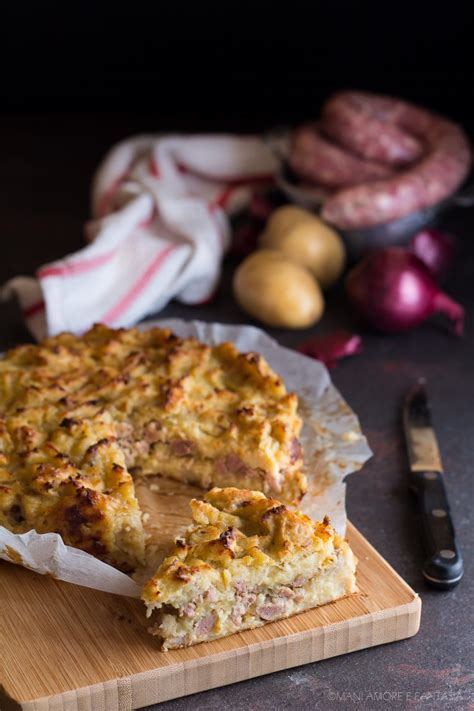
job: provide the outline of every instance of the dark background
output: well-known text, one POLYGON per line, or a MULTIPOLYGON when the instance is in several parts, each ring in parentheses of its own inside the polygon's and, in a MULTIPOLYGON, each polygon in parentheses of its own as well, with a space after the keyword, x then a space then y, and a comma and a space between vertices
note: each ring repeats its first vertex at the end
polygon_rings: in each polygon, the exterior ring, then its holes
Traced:
MULTIPOLYGON (((429 3, 286 3, 283 9, 265 3, 155 4, 153 11, 137 2, 126 8, 89 2, 72 4, 18 3, 2 7, 0 37, 2 76, 0 95, 0 283, 17 274, 33 274, 36 268, 83 246, 82 227, 89 214, 89 192, 92 175, 108 147, 133 132, 180 130, 259 130, 279 124, 294 123, 317 114, 324 97, 341 87, 355 87, 400 95, 451 116, 474 134, 473 30, 474 4, 429 3)), ((396 691, 403 699, 389 708, 407 708, 409 694, 461 693, 463 697, 441 702, 441 707, 455 711, 467 707, 474 697, 472 682, 472 452, 474 385, 474 339, 471 314, 474 301, 474 210, 451 209, 439 225, 458 236, 458 257, 445 289, 467 309, 466 338, 456 340, 436 318, 399 337, 386 337, 363 331, 364 353, 341 363, 330 375, 359 416, 375 455, 359 475, 348 480, 348 514, 354 524, 423 598, 422 629, 413 639, 344 656, 163 705, 173 711, 220 709, 271 711, 288 707, 352 710, 355 704, 329 703, 328 691, 396 691), (466 564, 465 578, 453 592, 440 594, 426 589, 421 573, 423 556, 415 503, 408 490, 408 467, 400 423, 400 407, 407 390, 419 375, 427 376, 446 471, 452 509, 466 564)), ((198 309, 172 304, 161 315, 241 323, 247 318, 231 298, 232 262, 226 262, 222 285, 213 304, 198 309)), ((31 338, 23 324, 19 308, 13 301, 0 305, 0 350, 31 338)), ((340 287, 328 296, 328 307, 316 334, 339 328, 358 329, 340 287)), ((274 331, 270 335, 293 348, 312 333, 274 331)), ((410 703, 410 708, 428 710, 440 706, 433 695, 424 701, 410 703)))
POLYGON ((247 2, 193 3, 189 2, 116 4, 88 1, 77 3, 14 2, 2 7, 2 66, 1 109, 56 112, 149 112, 150 125, 162 128, 249 128, 299 120, 316 113, 323 98, 336 89, 350 86, 405 96, 470 124, 474 122, 472 71, 474 11, 473 3, 291 2, 281 3, 247 2))

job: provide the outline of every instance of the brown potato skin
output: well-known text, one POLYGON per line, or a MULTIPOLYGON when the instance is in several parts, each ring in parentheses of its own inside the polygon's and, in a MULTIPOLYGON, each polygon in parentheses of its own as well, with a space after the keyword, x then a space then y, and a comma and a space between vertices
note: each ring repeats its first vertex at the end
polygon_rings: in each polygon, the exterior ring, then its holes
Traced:
POLYGON ((261 247, 280 250, 289 258, 310 270, 321 287, 325 289, 333 285, 341 275, 346 263, 346 257, 345 248, 341 238, 333 228, 326 224, 316 215, 302 208, 290 204, 279 208, 273 212, 259 241, 261 247))
POLYGON ((233 289, 236 300, 245 311, 268 326, 296 329, 309 327, 319 320, 324 310, 324 300, 320 287, 309 271, 277 250, 263 249, 253 253, 242 262, 234 274, 233 289))

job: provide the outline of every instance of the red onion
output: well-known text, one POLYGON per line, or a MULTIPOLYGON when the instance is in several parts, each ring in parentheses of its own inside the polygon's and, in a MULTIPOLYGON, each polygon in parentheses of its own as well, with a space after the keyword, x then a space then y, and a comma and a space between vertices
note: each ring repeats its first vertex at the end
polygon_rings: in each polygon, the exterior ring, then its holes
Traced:
POLYGON ((305 342, 298 347, 298 351, 321 361, 329 368, 334 367, 339 359, 360 353, 362 350, 362 342, 361 337, 343 330, 340 330, 325 336, 313 338, 305 342))
POLYGON ((358 313, 375 329, 385 332, 396 332, 408 330, 417 326, 433 313, 438 312, 445 313, 453 323, 453 330, 458 336, 463 334, 464 309, 439 289, 433 275, 421 260, 407 250, 400 247, 391 247, 374 251, 369 254, 350 271, 346 281, 346 290, 350 300, 358 313))
POLYGON ((455 249, 455 240, 452 235, 432 229, 428 229, 420 232, 413 236, 409 244, 409 249, 427 266, 437 279, 442 278, 448 271, 453 261, 455 249))

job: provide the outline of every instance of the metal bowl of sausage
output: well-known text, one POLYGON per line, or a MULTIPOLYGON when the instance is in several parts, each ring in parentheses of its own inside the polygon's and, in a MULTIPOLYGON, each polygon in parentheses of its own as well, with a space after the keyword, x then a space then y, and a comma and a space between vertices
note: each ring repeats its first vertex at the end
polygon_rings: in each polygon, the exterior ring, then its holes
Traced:
MULTIPOLYGON (((452 206, 466 207, 474 205, 474 183, 467 180, 468 166, 470 162, 469 147, 465 138, 456 134, 460 130, 448 121, 398 100, 355 93, 351 95, 338 95, 325 106, 340 102, 343 106, 355 96, 359 102, 366 101, 370 110, 379 103, 390 111, 397 110, 397 118, 405 112, 412 123, 417 129, 417 120, 421 125, 420 132, 425 140, 424 147, 426 153, 404 170, 404 165, 386 179, 379 179, 363 185, 355 185, 356 190, 334 191, 321 184, 315 184, 295 173, 290 157, 294 134, 289 129, 277 129, 267 136, 268 145, 279 160, 280 166, 277 176, 277 184, 287 199, 312 211, 322 214, 323 219, 333 224, 343 237, 350 259, 356 259, 370 249, 406 243, 415 233, 435 223, 442 213, 452 206), (413 194, 407 196, 412 205, 416 205, 415 189, 418 183, 422 192, 429 180, 433 184, 439 177, 439 185, 435 184, 434 191, 430 196, 442 198, 425 200, 429 205, 407 211, 399 188, 407 185, 413 194), (458 168, 458 176, 462 179, 457 182, 452 174, 451 184, 454 190, 443 184, 445 177, 439 146, 455 153, 454 170, 458 168), (377 221, 377 200, 386 196, 396 194, 399 204, 392 200, 389 220, 377 221), (456 149, 465 153, 460 157, 461 165, 456 165, 456 149), (342 197, 354 203, 344 212, 345 206, 342 197), (361 197, 362 211, 355 201, 361 197), (454 144, 449 144, 453 131, 454 126, 454 144), (371 211, 371 198, 375 207, 371 211), (396 214, 399 206, 400 216, 396 214)), ((357 119, 365 121, 363 128, 370 132, 372 116, 368 112, 357 119)), ((320 134, 317 138, 319 150, 326 138, 320 134)), ((453 162, 450 154, 446 172, 453 169, 453 162)), ((328 143, 330 159, 334 148, 333 143, 328 143)))
MULTIPOLYGON (((350 260, 355 260, 371 249, 389 246, 406 244, 413 235, 427 227, 434 225, 443 212, 452 207, 469 207, 474 206, 474 177, 468 184, 451 196, 430 207, 409 214, 394 220, 369 227, 354 229, 343 229, 337 228, 345 243, 350 260)), ((290 201, 316 213, 320 213, 325 197, 318 189, 299 185, 298 180, 288 167, 286 162, 282 162, 281 168, 277 175, 276 180, 278 187, 290 201)))

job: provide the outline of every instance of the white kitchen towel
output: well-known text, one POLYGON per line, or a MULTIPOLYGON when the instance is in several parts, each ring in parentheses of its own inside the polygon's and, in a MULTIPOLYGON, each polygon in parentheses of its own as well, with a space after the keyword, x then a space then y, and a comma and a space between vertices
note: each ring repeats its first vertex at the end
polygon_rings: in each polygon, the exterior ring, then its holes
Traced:
POLYGON ((17 295, 29 329, 37 339, 66 330, 80 334, 97 321, 116 327, 127 327, 160 310, 174 297, 187 304, 203 303, 212 296, 218 281, 222 257, 230 242, 229 216, 246 205, 257 187, 271 182, 278 167, 276 159, 263 140, 256 137, 215 136, 165 136, 143 135, 126 140, 112 148, 97 171, 92 190, 92 220, 85 227, 87 246, 77 252, 40 268, 35 278, 22 276, 11 279, 2 289, 3 298, 17 295))

